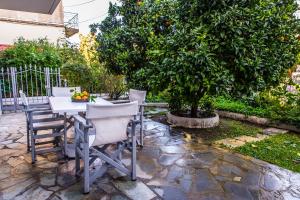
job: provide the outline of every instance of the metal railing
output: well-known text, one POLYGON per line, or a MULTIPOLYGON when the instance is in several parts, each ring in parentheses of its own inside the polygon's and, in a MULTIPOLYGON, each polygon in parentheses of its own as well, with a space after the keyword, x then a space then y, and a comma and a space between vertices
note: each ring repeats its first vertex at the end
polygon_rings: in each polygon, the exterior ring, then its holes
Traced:
POLYGON ((78 17, 78 13, 66 12, 64 12, 64 25, 66 30, 66 34, 68 38, 69 37, 74 34, 78 32, 79 30, 79 24, 78 17))
POLYGON ((51 87, 57 86, 66 85, 66 81, 61 79, 60 70, 59 68, 51 69, 53 68, 43 68, 35 66, 29 65, 30 66, 18 67, 5 67, 0 68, 0 110, 5 111, 16 111, 20 109, 21 101, 19 94, 19 90, 22 90, 28 97, 29 103, 42 103, 48 101, 48 96, 51 96, 51 87))

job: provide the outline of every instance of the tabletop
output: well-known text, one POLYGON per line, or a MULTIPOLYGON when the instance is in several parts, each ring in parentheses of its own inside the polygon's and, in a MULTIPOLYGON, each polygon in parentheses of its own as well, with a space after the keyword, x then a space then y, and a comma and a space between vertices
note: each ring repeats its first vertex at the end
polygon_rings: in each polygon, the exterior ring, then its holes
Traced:
POLYGON ((72 102, 70 97, 49 97, 49 102, 53 113, 57 113, 61 114, 66 113, 71 114, 75 114, 79 112, 86 112, 88 103, 104 105, 111 105, 112 103, 99 97, 95 99, 95 102, 84 102, 80 103, 76 102, 72 102))

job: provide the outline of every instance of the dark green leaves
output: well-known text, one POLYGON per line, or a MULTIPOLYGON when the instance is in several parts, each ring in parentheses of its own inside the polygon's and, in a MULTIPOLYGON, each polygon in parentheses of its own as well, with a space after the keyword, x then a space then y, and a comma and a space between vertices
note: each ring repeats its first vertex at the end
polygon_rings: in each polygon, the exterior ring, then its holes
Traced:
POLYGON ((92 26, 94 32, 98 33, 100 59, 105 62, 108 68, 118 74, 125 74, 130 85, 136 87, 154 91, 168 90, 171 94, 170 103, 175 109, 181 109, 186 105, 196 107, 203 96, 211 96, 224 90, 238 97, 262 90, 278 84, 289 68, 294 64, 299 48, 299 42, 296 37, 300 29, 299 23, 294 16, 297 6, 293 0, 282 1, 278 0, 188 0, 145 0, 141 1, 131 0, 122 0, 119 5, 110 5, 109 15, 103 23, 92 26))

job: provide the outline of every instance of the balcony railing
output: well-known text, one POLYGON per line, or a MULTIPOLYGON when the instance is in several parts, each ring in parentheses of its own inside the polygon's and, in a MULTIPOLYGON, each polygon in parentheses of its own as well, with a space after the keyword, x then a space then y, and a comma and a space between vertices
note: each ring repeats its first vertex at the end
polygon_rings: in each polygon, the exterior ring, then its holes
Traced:
POLYGON ((70 37, 79 32, 78 14, 79 13, 64 12, 64 21, 66 37, 70 37))

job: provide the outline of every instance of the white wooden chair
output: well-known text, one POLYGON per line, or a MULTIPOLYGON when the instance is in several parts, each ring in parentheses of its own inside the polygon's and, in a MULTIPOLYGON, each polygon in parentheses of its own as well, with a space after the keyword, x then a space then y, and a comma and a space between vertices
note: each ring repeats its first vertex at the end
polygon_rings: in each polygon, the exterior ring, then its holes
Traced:
POLYGON ((130 176, 132 180, 136 180, 136 146, 135 125, 140 122, 133 119, 138 113, 138 102, 132 102, 130 103, 106 105, 88 104, 87 107, 86 120, 78 115, 75 116, 75 149, 76 171, 76 175, 80 177, 80 158, 83 159, 83 175, 84 193, 89 193, 90 185, 94 182, 96 178, 101 177, 107 171, 108 167, 114 167, 120 171, 130 176), (122 156, 122 151, 127 148, 131 150, 131 165, 130 170, 123 165, 121 160, 122 156), (90 170, 90 164, 91 166, 98 157, 103 161, 102 165, 94 170, 90 170), (107 149, 112 144, 117 144, 114 152, 108 152, 107 149), (127 127, 130 123, 132 127, 130 135, 127 132, 127 127))
POLYGON ((143 146, 144 128, 143 122, 144 118, 144 110, 146 95, 146 93, 148 92, 139 90, 131 89, 129 91, 129 99, 131 102, 136 101, 138 102, 139 107, 139 111, 138 116, 141 123, 140 126, 140 130, 139 128, 140 135, 139 142, 138 142, 140 146, 143 146))
POLYGON ((81 88, 79 87, 52 87, 52 96, 57 97, 68 97, 72 96, 75 92, 81 92, 81 88))
POLYGON ((50 108, 49 104, 29 104, 26 95, 20 89, 19 93, 23 103, 24 109, 26 115, 27 133, 27 151, 31 151, 32 159, 32 163, 35 163, 37 154, 41 154, 50 152, 54 152, 62 150, 58 143, 60 139, 59 138, 63 135, 65 139, 64 124, 63 118, 58 117, 54 117, 50 108), (54 147, 38 148, 41 145, 50 144, 48 143, 53 143, 54 147), (47 141, 38 142, 37 140, 46 139, 49 138, 53 138, 53 140, 47 141), (50 133, 40 134, 37 132, 47 130, 51 131, 50 133))

